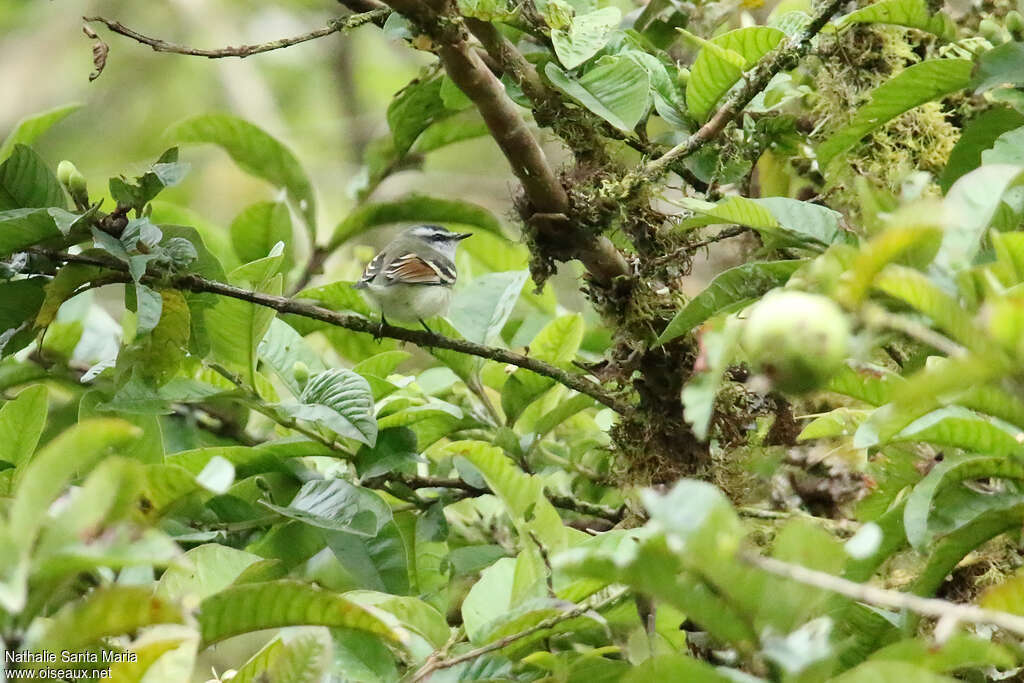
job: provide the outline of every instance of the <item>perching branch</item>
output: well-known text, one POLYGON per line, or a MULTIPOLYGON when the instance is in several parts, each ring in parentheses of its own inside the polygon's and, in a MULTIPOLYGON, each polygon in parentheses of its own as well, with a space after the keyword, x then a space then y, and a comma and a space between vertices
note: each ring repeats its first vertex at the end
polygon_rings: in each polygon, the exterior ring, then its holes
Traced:
POLYGON ((324 27, 304 34, 253 45, 230 46, 216 49, 202 49, 174 43, 144 35, 114 20, 99 16, 83 17, 84 21, 89 23, 100 22, 112 31, 150 47, 155 51, 203 57, 212 59, 232 57, 244 58, 252 55, 289 47, 294 45, 324 37, 335 33, 344 32, 381 19, 389 14, 389 10, 381 8, 333 20, 324 27))
POLYGON ((504 648, 517 641, 537 633, 554 627, 561 623, 581 616, 591 611, 598 611, 622 599, 629 589, 620 589, 603 598, 583 603, 561 614, 549 617, 522 631, 510 634, 486 645, 451 658, 436 660, 432 658, 414 674, 412 679, 414 683, 427 680, 432 673, 438 670, 452 667, 504 648))
POLYGON ((786 45, 768 54, 746 75, 744 84, 736 90, 706 123, 696 132, 683 141, 643 167, 633 180, 631 190, 635 190, 644 183, 656 180, 666 173, 674 163, 690 155, 720 134, 730 122, 736 119, 751 100, 765 89, 774 76, 782 71, 793 68, 801 58, 809 52, 813 39, 830 19, 847 0, 829 0, 812 18, 803 31, 786 45))
POLYGON ((840 594, 858 601, 875 606, 907 611, 924 616, 935 618, 950 625, 961 623, 993 625, 1020 636, 1024 636, 1024 617, 969 605, 962 605, 935 598, 927 598, 904 592, 885 589, 870 585, 857 583, 823 572, 768 557, 752 554, 744 554, 742 560, 767 572, 805 584, 840 594))
MULTIPOLYGON (((552 379, 569 388, 589 396, 621 414, 630 413, 629 406, 609 394, 594 382, 537 359, 507 350, 418 330, 377 323, 362 316, 336 312, 312 303, 245 289, 225 283, 213 281, 191 273, 162 276, 147 276, 146 280, 157 285, 201 293, 210 293, 246 301, 273 309, 279 313, 297 315, 365 334, 387 337, 412 343, 423 348, 441 348, 521 367, 552 379)), ((94 257, 35 248, 31 252, 58 262, 75 262, 107 268, 119 273, 123 282, 130 282, 131 278, 124 263, 94 257)))

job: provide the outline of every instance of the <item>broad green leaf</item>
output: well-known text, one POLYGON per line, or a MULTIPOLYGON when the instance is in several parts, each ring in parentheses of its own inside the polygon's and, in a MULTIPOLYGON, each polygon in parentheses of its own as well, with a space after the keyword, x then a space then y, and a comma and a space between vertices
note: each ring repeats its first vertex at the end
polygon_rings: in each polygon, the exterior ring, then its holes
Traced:
POLYGON ((257 348, 261 360, 272 369, 296 397, 301 395, 304 384, 300 385, 295 376, 296 363, 304 364, 309 374, 315 375, 327 369, 322 359, 292 327, 279 318, 275 318, 257 348))
POLYGON ((976 93, 1002 86, 1017 86, 1024 85, 1024 42, 1015 42, 1011 41, 998 46, 982 54, 979 60, 978 67, 970 85, 974 88, 976 93))
POLYGON ((15 496, 9 511, 10 524, 16 538, 22 540, 26 547, 44 521, 47 509, 74 476, 83 474, 104 456, 123 448, 139 436, 139 430, 127 422, 117 419, 94 419, 80 422, 55 438, 16 474, 15 496))
POLYGON ((293 153, 279 141, 260 128, 240 118, 225 114, 206 114, 183 121, 171 127, 166 135, 174 141, 186 143, 211 143, 222 147, 243 170, 286 190, 304 218, 307 230, 311 237, 315 237, 316 213, 316 202, 311 182, 293 153))
POLYGON ((716 276, 709 285, 676 314, 659 336, 656 343, 661 345, 689 332, 713 316, 739 309, 768 291, 785 284, 789 278, 804 262, 800 260, 748 263, 730 269, 716 276))
POLYGON ((398 526, 393 520, 384 525, 376 536, 359 535, 345 531, 323 531, 322 536, 340 564, 355 581, 358 586, 372 590, 399 595, 410 593, 409 559, 404 540, 398 526))
POLYGON ((868 134, 897 116, 915 107, 947 94, 966 88, 970 80, 974 62, 963 59, 931 59, 908 67, 894 77, 886 81, 872 92, 870 103, 859 109, 853 120, 818 146, 817 153, 820 164, 824 168, 868 134))
POLYGON ((683 654, 668 654, 649 659, 636 666, 622 679, 623 683, 648 683, 652 681, 687 681, 693 683, 729 683, 735 679, 724 673, 720 673, 711 665, 683 654))
POLYGON ((254 655, 238 672, 231 680, 235 683, 258 683, 262 681, 272 681, 276 683, 311 683, 322 680, 327 675, 330 662, 330 643, 325 633, 313 632, 285 639, 279 638, 274 640, 254 655))
POLYGON ((904 514, 904 525, 908 541, 917 549, 924 549, 934 536, 929 530, 929 520, 936 495, 942 489, 968 480, 987 477, 1024 478, 1024 466, 1013 460, 986 455, 971 455, 969 456, 947 456, 941 463, 937 463, 923 480, 916 485, 908 498, 904 514))
POLYGON ((891 262, 906 260, 908 255, 919 254, 924 250, 927 257, 919 260, 929 262, 934 258, 943 237, 939 225, 925 223, 921 225, 891 227, 878 234, 861 247, 854 263, 842 280, 839 292, 840 300, 852 307, 859 306, 867 295, 877 275, 891 262))
POLYGON ((980 597, 979 602, 982 607, 1018 615, 1024 615, 1024 575, 1018 572, 1001 583, 986 589, 980 597))
POLYGON ((512 589, 514 578, 515 559, 503 557, 482 571, 479 580, 473 585, 461 606, 461 614, 467 635, 471 642, 482 643, 485 627, 512 607, 512 589))
POLYGON ((742 60, 732 60, 726 57, 718 50, 705 46, 698 54, 691 68, 691 72, 686 91, 687 106, 690 114, 699 120, 706 119, 719 99, 742 77, 744 71, 750 68, 762 57, 773 49, 786 37, 780 29, 761 26, 736 29, 708 41, 712 45, 739 56, 742 60))
POLYGON ((184 599, 193 600, 202 600, 223 590, 232 584, 248 567, 261 560, 259 556, 224 545, 214 544, 205 544, 189 550, 166 569, 156 586, 155 595, 162 599, 173 602, 179 602, 184 599))
POLYGON ((543 483, 538 476, 527 474, 516 467, 500 448, 479 441, 459 441, 445 447, 443 452, 447 455, 464 457, 482 474, 488 486, 505 504, 522 537, 528 537, 530 531, 552 552, 564 549, 568 541, 565 528, 558 513, 545 496, 543 483))
POLYGON ((30 146, 51 127, 82 107, 79 103, 72 103, 21 118, 14 126, 10 133, 0 146, 0 160, 7 158, 13 150, 16 143, 30 146))
MULTIPOLYGON (((972 667, 994 666, 1003 669, 1012 669, 1015 665, 1015 657, 1002 646, 979 637, 958 633, 940 643, 930 643, 922 639, 906 639, 883 648, 872 655, 872 661, 902 661, 925 667, 932 671, 939 673, 951 672, 972 667)), ((1000 607, 986 604, 985 600, 992 590, 998 590, 1001 585, 984 593, 981 602, 984 607, 1009 611, 1000 607)))
POLYGON ((232 636, 272 628, 308 625, 351 628, 375 634, 393 642, 402 640, 405 636, 381 618, 376 610, 369 610, 340 595, 292 579, 233 586, 202 600, 198 616, 204 647, 232 636))
POLYGON ((948 211, 943 241, 935 260, 938 265, 949 271, 956 272, 969 267, 980 250, 982 237, 997 210, 1006 191, 1024 183, 1024 167, 1000 164, 994 164, 981 167, 963 176, 952 186, 947 194, 944 204, 948 211))
POLYGON ((1024 518, 1024 504, 1018 497, 992 506, 944 537, 928 550, 928 562, 910 589, 913 593, 924 596, 932 596, 955 568, 968 554, 999 534, 1019 528, 1024 518))
POLYGON ((587 13, 574 16, 568 30, 557 29, 551 30, 551 41, 558 59, 566 69, 574 69, 595 55, 608 41, 612 32, 617 26, 621 18, 621 12, 616 7, 606 7, 587 13))
MULTIPOLYGON (((241 265, 232 247, 229 235, 226 230, 192 209, 167 201, 157 199, 150 202, 150 220, 162 229, 166 237, 171 226, 192 226, 188 228, 201 236, 200 241, 208 251, 227 271, 241 265)), ((176 227, 172 231, 180 230, 180 227, 176 227)))
POLYGON ((352 534, 369 537, 376 536, 392 518, 391 510, 381 498, 370 490, 355 486, 341 479, 311 481, 304 484, 288 506, 281 506, 262 501, 265 506, 289 518, 320 528, 336 531, 345 531, 352 534))
POLYGON ((158 295, 161 301, 159 321, 147 336, 142 339, 129 355, 125 355, 123 361, 137 363, 136 370, 142 378, 149 380, 155 386, 159 387, 168 383, 178 372, 185 357, 191 329, 191 313, 185 296, 180 292, 168 289, 159 291, 158 295))
POLYGON ((547 434, 555 429, 564 422, 580 412, 596 405, 596 401, 588 395, 578 394, 567 400, 562 401, 552 410, 547 412, 539 418, 534 426, 534 430, 537 439, 541 439, 547 434))
POLYGON ((449 321, 460 331, 465 339, 482 344, 489 344, 502 329, 510 316, 529 275, 527 271, 513 271, 511 272, 489 273, 473 280, 469 285, 457 291, 448 314, 449 321))
POLYGON ((907 662, 883 661, 868 661, 834 678, 830 679, 831 683, 955 683, 955 679, 934 673, 926 669, 907 662))
POLYGON ((18 208, 9 210, 0 210, 0 257, 4 257, 28 247, 53 238, 59 237, 61 233, 50 214, 44 209, 18 208))
POLYGON ((29 461, 35 450, 45 425, 48 411, 47 390, 44 385, 35 385, 27 388, 20 392, 15 399, 9 401, 0 408, 0 462, 5 462, 16 467, 29 461))
POLYGON ((0 163, 0 211, 23 208, 41 208, 56 207, 63 208, 67 205, 64 192, 56 177, 37 153, 23 144, 15 144, 13 151, 7 159, 0 163))
POLYGON ((870 411, 845 407, 840 407, 821 415, 805 426, 796 439, 802 441, 811 439, 847 437, 853 435, 860 423, 870 411))
POLYGON ((1024 124, 1022 126, 1001 134, 995 141, 991 149, 982 152, 982 164, 1009 164, 1024 167, 1024 124))
POLYGON ((716 223, 736 223, 751 227, 767 236, 794 243, 798 246, 817 249, 847 239, 840 225, 840 214, 826 207, 784 197, 772 197, 753 199, 735 196, 724 199, 716 204, 693 198, 676 199, 674 203, 702 215, 685 221, 681 226, 689 228, 716 223))
POLYGON ((179 627, 184 633, 175 636, 171 635, 166 635, 162 632, 168 627, 164 626, 149 630, 132 644, 130 651, 135 655, 133 659, 128 658, 110 665, 108 680, 114 683, 139 683, 149 679, 145 678, 150 670, 158 668, 157 664, 167 654, 167 661, 175 658, 174 651, 186 644, 190 639, 183 634, 191 632, 185 627, 179 627))
POLYGON ((346 592, 345 596, 356 603, 377 608, 393 615, 403 627, 421 635, 435 648, 443 647, 451 635, 451 630, 442 614, 429 604, 416 597, 394 595, 372 591, 358 590, 346 592))
POLYGON ((834 23, 837 30, 842 30, 856 23, 870 23, 891 24, 913 28, 932 33, 947 41, 952 41, 956 33, 956 28, 949 16, 942 12, 932 12, 925 0, 883 0, 857 10, 838 19, 834 23))
POLYGON ((414 80, 397 94, 388 106, 387 119, 392 135, 394 150, 398 158, 404 157, 420 135, 433 124, 456 113, 446 108, 440 93, 443 78, 436 76, 414 80))
MULTIPOLYGON (((240 375, 249 386, 256 387, 257 381, 258 345, 269 329, 276 314, 275 310, 245 301, 222 296, 213 307, 205 311, 206 330, 209 337, 212 357, 240 375)), ((278 275, 267 287, 270 293, 279 294, 283 284, 278 275)))
POLYGON ((725 223, 736 223, 758 229, 768 230, 778 228, 778 222, 769 209, 753 199, 736 196, 727 198, 717 203, 686 197, 675 200, 682 207, 701 215, 705 218, 687 220, 684 226, 689 227, 701 226, 718 222, 725 223))
MULTIPOLYGON (((530 344, 530 356, 557 366, 565 367, 574 359, 583 337, 584 327, 583 318, 579 314, 560 317, 547 325, 540 331, 530 344)), ((555 384, 553 379, 539 375, 524 369, 517 369, 507 380, 502 389, 502 408, 510 425, 515 423, 527 407, 555 384)))
POLYGON ((627 56, 607 56, 599 59, 594 66, 578 79, 574 79, 552 61, 545 66, 545 74, 554 86, 618 129, 628 133, 632 131, 648 111, 649 107, 650 78, 646 69, 627 56))
POLYGON ((266 257, 279 242, 284 244, 282 272, 288 273, 293 265, 293 236, 291 220, 287 205, 281 202, 259 202, 244 209, 233 221, 230 228, 231 241, 236 254, 244 264, 266 257))
POLYGON ((408 222, 454 224, 478 228, 502 236, 500 221, 488 209, 465 201, 411 194, 401 199, 386 202, 366 203, 349 214, 335 229, 328 246, 332 251, 354 237, 380 225, 408 222))
POLYGON ((133 634, 137 630, 157 624, 184 624, 185 617, 179 606, 152 595, 149 587, 137 586, 110 586, 96 589, 79 601, 68 604, 49 621, 44 632, 27 644, 31 649, 55 652, 67 651, 76 652, 107 637, 133 634))
POLYGON ((919 271, 904 266, 890 265, 875 278, 874 285, 880 291, 904 302, 931 318, 935 325, 956 341, 973 350, 982 350, 992 342, 985 336, 959 301, 944 291, 919 271))
POLYGON ((957 179, 981 165, 983 153, 992 147, 995 142, 1002 134, 1024 125, 1024 114, 1005 106, 997 106, 983 112, 966 124, 950 155, 944 170, 939 179, 939 183, 943 193, 947 192, 957 179))
POLYGON ((892 441, 920 441, 953 448, 958 448, 971 452, 1004 457, 1015 455, 1024 455, 1024 432, 1012 426, 992 418, 988 418, 954 405, 933 412, 915 421, 900 432, 892 441))
POLYGON ((334 641, 334 672, 346 680, 355 683, 373 683, 397 681, 399 677, 394 657, 388 648, 379 637, 364 632, 341 628, 336 628, 331 630, 334 641))
POLYGON ((376 441, 378 427, 373 412, 373 397, 368 382, 355 372, 344 369, 330 369, 311 378, 304 388, 298 405, 284 404, 277 407, 294 417, 318 422, 343 436, 355 439, 372 447, 376 441))

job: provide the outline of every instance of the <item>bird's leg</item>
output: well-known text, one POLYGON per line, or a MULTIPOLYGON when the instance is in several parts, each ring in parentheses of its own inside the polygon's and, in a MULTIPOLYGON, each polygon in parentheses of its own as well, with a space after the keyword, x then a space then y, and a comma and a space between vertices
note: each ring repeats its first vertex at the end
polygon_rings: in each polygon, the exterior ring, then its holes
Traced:
POLYGON ((374 340, 380 342, 384 335, 383 336, 384 327, 388 324, 384 315, 381 311, 381 320, 378 327, 376 334, 374 336, 374 340))
POLYGON ((436 336, 436 334, 426 323, 422 318, 418 319, 423 328, 430 334, 436 336))

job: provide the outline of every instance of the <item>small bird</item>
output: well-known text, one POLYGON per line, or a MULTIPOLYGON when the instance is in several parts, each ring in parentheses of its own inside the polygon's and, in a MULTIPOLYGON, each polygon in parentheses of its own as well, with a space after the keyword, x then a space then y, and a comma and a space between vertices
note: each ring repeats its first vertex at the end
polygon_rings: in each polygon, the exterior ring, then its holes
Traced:
POLYGON ((417 225, 404 231, 389 243, 369 262, 360 280, 352 286, 357 289, 364 289, 372 301, 380 308, 382 325, 390 318, 406 322, 418 321, 430 332, 424 320, 447 312, 457 275, 454 259, 458 243, 472 233, 454 233, 438 225, 417 225))

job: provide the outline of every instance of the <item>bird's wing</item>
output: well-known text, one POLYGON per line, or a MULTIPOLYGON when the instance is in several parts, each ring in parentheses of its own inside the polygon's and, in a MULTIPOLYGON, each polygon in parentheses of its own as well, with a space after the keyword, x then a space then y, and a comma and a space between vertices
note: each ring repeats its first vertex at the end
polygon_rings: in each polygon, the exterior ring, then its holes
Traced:
POLYGON ((395 282, 407 284, 446 285, 454 284, 456 277, 454 267, 447 263, 425 259, 413 253, 407 253, 392 260, 384 272, 386 278, 395 282))
POLYGON ((358 289, 366 288, 374 279, 379 273, 384 261, 383 256, 383 252, 376 255, 367 265, 359 281, 352 286, 358 289))

